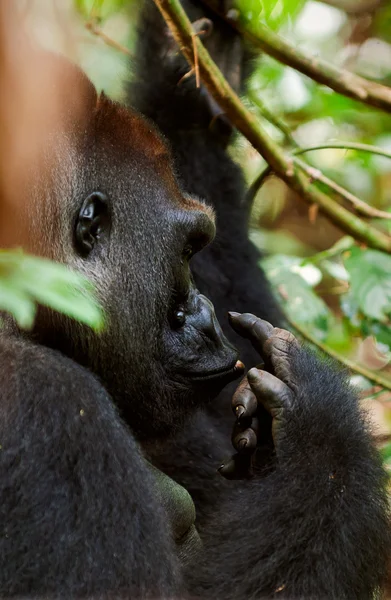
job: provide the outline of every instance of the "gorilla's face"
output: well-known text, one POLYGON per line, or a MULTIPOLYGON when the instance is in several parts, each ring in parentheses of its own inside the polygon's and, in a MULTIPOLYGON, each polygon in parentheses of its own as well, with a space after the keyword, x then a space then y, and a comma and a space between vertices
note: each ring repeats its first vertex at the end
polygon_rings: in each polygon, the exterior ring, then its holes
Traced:
POLYGON ((189 264, 191 257, 214 238, 214 213, 200 201, 182 195, 175 180, 167 147, 153 127, 137 114, 125 110, 101 97, 94 106, 89 126, 74 139, 68 136, 60 153, 62 165, 54 170, 56 180, 50 185, 56 192, 47 195, 41 215, 40 250, 80 270, 95 282, 100 300, 106 312, 107 324, 103 334, 97 335, 61 316, 43 314, 37 322, 36 335, 40 340, 65 352, 94 371, 99 377, 131 426, 141 437, 167 434, 176 426, 180 426, 191 410, 201 402, 207 402, 227 384, 241 374, 241 369, 236 367, 237 353, 222 333, 210 301, 199 293, 192 281, 189 264))

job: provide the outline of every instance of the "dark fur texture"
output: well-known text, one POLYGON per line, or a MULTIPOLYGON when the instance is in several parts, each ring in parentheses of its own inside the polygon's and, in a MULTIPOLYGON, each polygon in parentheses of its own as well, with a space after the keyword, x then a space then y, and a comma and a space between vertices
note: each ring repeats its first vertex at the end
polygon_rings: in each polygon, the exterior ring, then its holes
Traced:
MULTIPOLYGON (((297 411, 289 425, 289 463, 283 471, 274 470, 268 416, 264 415, 259 481, 244 483, 220 481, 214 472, 219 459, 232 453, 222 432, 228 415, 232 386, 181 435, 154 453, 156 463, 191 492, 197 507, 199 528, 212 553, 205 553, 205 563, 190 574, 200 595, 227 598, 285 597, 290 598, 369 598, 384 580, 389 550, 389 529, 384 491, 385 480, 376 451, 372 447, 365 418, 359 412, 355 394, 346 382, 346 375, 335 372, 335 365, 321 364, 311 355, 303 351, 295 358, 294 375, 300 390, 297 411), (328 478, 333 472, 338 474, 334 480, 328 478)), ((179 179, 185 189, 206 199, 216 210, 217 230, 215 241, 192 260, 192 269, 199 289, 211 298, 226 335, 240 348, 240 355, 248 368, 259 362, 259 356, 249 344, 229 329, 226 311, 253 312, 277 326, 287 326, 284 317, 258 264, 260 256, 248 238, 248 217, 242 173, 226 151, 232 136, 214 124, 216 107, 211 108, 206 89, 196 89, 194 78, 180 80, 190 69, 179 53, 175 54, 170 36, 155 9, 151 5, 143 14, 135 82, 130 87, 130 97, 133 104, 156 123, 171 143, 179 179)), ((214 34, 204 42, 229 79, 232 71, 246 72, 245 53, 237 43, 237 35, 196 1, 182 2, 193 22, 204 14, 215 22, 214 34)))
MULTIPOLYGON (((256 477, 249 481, 225 481, 215 470, 231 452, 228 395, 208 406, 220 385, 196 385, 188 380, 183 368, 208 372, 231 355, 208 304, 196 295, 185 328, 172 329, 167 316, 177 284, 189 286, 188 269, 180 252, 190 239, 205 244, 210 233, 210 211, 193 196, 204 198, 217 211, 216 241, 193 259, 193 273, 200 290, 212 298, 225 330, 238 346, 248 367, 260 361, 250 344, 228 329, 226 310, 255 313, 279 326, 285 321, 257 264, 259 255, 247 238, 248 209, 243 204, 244 186, 240 170, 228 156, 229 128, 225 122, 210 124, 218 111, 204 90, 197 90, 191 78, 177 85, 186 68, 152 3, 144 11, 132 99, 137 109, 155 121, 172 146, 177 176, 188 197, 177 186, 166 144, 151 124, 102 97, 98 100, 88 80, 84 81, 89 118, 79 128, 59 132, 49 153, 53 162, 49 180, 36 180, 35 203, 30 207, 31 237, 39 242, 35 250, 87 273, 96 284, 108 315, 108 327, 101 338, 62 316, 41 309, 33 334, 23 335, 11 326, 0 337, 0 597, 90 598, 189 597, 232 599, 263 598, 369 600, 380 593, 389 555, 389 534, 385 476, 354 393, 344 375, 301 348, 289 355, 289 384, 294 392, 277 461, 270 433, 270 418, 263 414, 256 477), (197 525, 205 550, 188 569, 180 566, 156 485, 144 455, 190 491, 197 507, 197 525), (84 198, 96 190, 109 195, 111 227, 87 261, 76 254, 73 234, 75 220, 84 198)), ((218 22, 207 44, 226 73, 244 63, 240 40, 218 22)), ((202 14, 198 4, 185 2, 194 19, 202 14)))

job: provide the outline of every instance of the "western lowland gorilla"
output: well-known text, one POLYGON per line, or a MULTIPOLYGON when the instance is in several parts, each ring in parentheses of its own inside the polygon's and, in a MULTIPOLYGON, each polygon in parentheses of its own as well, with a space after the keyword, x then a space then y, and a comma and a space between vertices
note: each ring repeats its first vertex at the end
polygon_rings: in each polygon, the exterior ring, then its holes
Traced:
MULTIPOLYGON (((389 556, 389 532, 385 474, 371 438, 369 425, 344 374, 300 346, 290 333, 272 326, 283 324, 283 317, 274 300, 247 236, 247 216, 241 172, 227 154, 231 127, 204 89, 196 89, 193 78, 181 79, 188 70, 156 9, 148 3, 142 14, 137 66, 130 91, 137 110, 124 108, 100 94, 77 68, 68 66, 70 99, 77 86, 85 107, 72 122, 68 114, 47 148, 47 164, 40 176, 32 177, 26 216, 31 231, 28 248, 84 272, 94 282, 108 322, 100 335, 60 314, 41 308, 32 332, 22 332, 5 317, 0 341, 0 530, 0 596, 60 598, 288 598, 369 599, 380 595, 389 556), (251 368, 231 400, 221 390, 244 372, 236 350, 226 338, 214 314, 213 305, 197 288, 213 299, 222 324, 227 322, 226 312, 232 309, 230 335, 249 368, 264 360, 265 369, 251 368), (232 440, 237 454, 232 455, 227 407, 237 415, 232 440), (216 224, 215 240, 189 264, 190 257, 213 240, 216 224)), ((208 21, 205 42, 232 83, 243 67, 240 40, 222 23, 208 21)), ((199 6, 185 3, 192 19, 199 19, 199 6)))

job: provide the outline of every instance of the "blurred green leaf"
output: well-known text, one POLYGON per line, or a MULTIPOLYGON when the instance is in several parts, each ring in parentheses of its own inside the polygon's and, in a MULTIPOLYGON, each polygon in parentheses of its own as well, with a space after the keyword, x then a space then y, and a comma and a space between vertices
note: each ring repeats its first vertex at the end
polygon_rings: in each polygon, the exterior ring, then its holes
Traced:
POLYGON ((74 0, 74 5, 76 9, 81 15, 84 18, 88 19, 92 16, 98 17, 98 18, 103 20, 125 7, 129 3, 125 0, 74 0))
POLYGON ((36 312, 36 303, 41 304, 61 312, 86 324, 98 331, 103 328, 103 314, 93 295, 94 288, 92 283, 82 275, 61 264, 52 262, 46 259, 30 256, 17 251, 2 251, 0 253, 0 309, 11 313, 20 327, 27 329, 32 327, 36 312))
POLYGON ((237 0, 235 5, 239 11, 244 25, 249 27, 252 31, 256 32, 257 24, 261 22, 276 30, 283 24, 297 16, 307 0, 237 0))
MULTIPOLYGON (((295 321, 301 324, 309 324, 318 329, 321 337, 325 336, 321 333, 327 330, 332 319, 332 314, 325 303, 316 294, 307 280, 303 277, 309 274, 304 272, 301 266, 302 258, 280 255, 276 255, 265 259, 261 262, 262 266, 265 270, 272 285, 282 299, 284 307, 290 317, 295 321)), ((315 285, 318 280, 314 280, 315 285)))
POLYGON ((391 466, 391 442, 388 442, 385 446, 381 448, 381 452, 383 459, 383 460, 386 464, 391 466))
POLYGON ((376 321, 364 318, 361 323, 361 331, 363 336, 366 337, 373 335, 380 344, 385 344, 391 350, 391 327, 386 324, 380 323, 376 321))
POLYGON ((391 313, 391 256, 379 251, 355 247, 350 250, 348 256, 344 260, 345 266, 350 276, 350 290, 349 294, 352 300, 356 303, 358 308, 366 317, 385 323, 388 321, 391 313))

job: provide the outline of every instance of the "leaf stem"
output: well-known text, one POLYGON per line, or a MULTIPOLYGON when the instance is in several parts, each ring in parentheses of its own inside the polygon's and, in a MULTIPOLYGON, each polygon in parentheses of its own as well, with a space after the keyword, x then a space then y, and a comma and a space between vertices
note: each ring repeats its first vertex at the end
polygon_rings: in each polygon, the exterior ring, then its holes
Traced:
POLYGON ((353 150, 366 152, 385 157, 391 159, 391 152, 383 149, 376 146, 362 143, 348 142, 329 142, 317 145, 309 147, 302 148, 298 148, 294 150, 294 154, 297 155, 303 154, 308 152, 329 149, 353 150))
POLYGON ((300 335, 325 353, 333 358, 356 373, 364 377, 375 384, 380 386, 384 389, 391 390, 391 379, 386 378, 363 367, 351 360, 341 355, 329 347, 318 340, 299 324, 288 317, 287 318, 291 325, 300 335))

